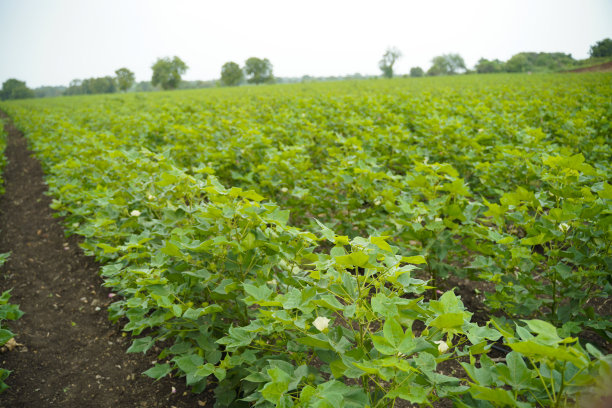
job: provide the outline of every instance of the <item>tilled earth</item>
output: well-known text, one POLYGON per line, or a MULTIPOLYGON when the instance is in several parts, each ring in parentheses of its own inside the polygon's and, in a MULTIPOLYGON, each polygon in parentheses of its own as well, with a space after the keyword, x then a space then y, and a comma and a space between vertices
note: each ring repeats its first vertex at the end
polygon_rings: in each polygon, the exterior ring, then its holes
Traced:
POLYGON ((0 290, 12 289, 11 303, 18 304, 25 315, 17 321, 6 323, 16 335, 17 346, 0 354, 1 367, 13 371, 7 381, 10 388, 0 395, 0 408, 27 407, 114 407, 184 407, 213 406, 210 393, 193 395, 184 387, 184 379, 168 378, 155 382, 142 374, 155 359, 155 354, 125 354, 130 342, 117 324, 113 325, 107 319, 107 307, 110 303, 109 293, 98 274, 99 267, 92 258, 86 257, 78 246, 78 237, 66 238, 58 219, 53 217, 40 163, 28 151, 26 140, 1 111, 0 117, 5 118, 5 128, 9 134, 8 145, 5 153, 9 162, 3 173, 6 192, 0 199, 0 253, 11 252, 10 258, 0 270, 0 290))

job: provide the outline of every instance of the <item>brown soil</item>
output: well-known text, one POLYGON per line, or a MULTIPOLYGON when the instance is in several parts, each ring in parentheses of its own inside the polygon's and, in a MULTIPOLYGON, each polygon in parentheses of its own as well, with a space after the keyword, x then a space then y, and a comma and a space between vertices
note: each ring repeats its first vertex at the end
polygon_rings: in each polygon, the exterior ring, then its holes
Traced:
POLYGON ((588 67, 587 67, 575 69, 569 71, 567 71, 572 73, 591 72, 612 72, 612 61, 604 63, 588 67))
MULTIPOLYGON (((11 251, 11 256, 0 272, 0 290, 13 288, 11 302, 19 305, 25 314, 20 320, 7 323, 21 346, 0 354, 1 367, 13 371, 7 381, 10 388, 0 396, 0 408, 27 407, 114 407, 182 407, 213 406, 210 393, 195 395, 186 390, 183 379, 169 378, 156 382, 140 373, 151 367, 156 354, 125 354, 130 342, 117 325, 113 325, 107 320, 108 290, 101 287, 102 281, 98 274, 99 267, 92 258, 84 256, 75 237, 65 238, 64 231, 49 207, 51 199, 44 194, 47 189, 39 162, 30 156, 25 139, 9 121, 4 127, 9 134, 6 156, 9 162, 4 171, 6 193, 0 199, 0 253, 11 251)), ((0 117, 7 118, 1 111, 0 117)))

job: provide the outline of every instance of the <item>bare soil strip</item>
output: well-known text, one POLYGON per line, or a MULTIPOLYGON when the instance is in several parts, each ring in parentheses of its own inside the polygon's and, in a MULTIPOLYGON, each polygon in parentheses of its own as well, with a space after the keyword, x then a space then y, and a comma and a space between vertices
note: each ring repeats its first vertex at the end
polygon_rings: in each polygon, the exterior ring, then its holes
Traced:
POLYGON ((9 135, 6 153, 9 162, 4 172, 6 193, 0 199, 0 253, 11 251, 11 256, 0 272, 0 290, 13 288, 11 302, 18 304, 25 314, 20 320, 9 324, 21 346, 0 355, 1 366, 14 371, 6 382, 12 387, 0 396, 0 407, 114 407, 177 407, 212 406, 209 395, 197 396, 187 392, 182 379, 166 379, 156 382, 140 374, 151 366, 156 354, 143 355, 125 354, 131 342, 123 336, 119 326, 108 322, 106 308, 109 304, 108 290, 101 287, 102 281, 98 274, 99 267, 92 258, 84 256, 78 245, 78 237, 65 238, 64 231, 49 207, 51 200, 45 193, 47 188, 43 181, 43 173, 39 162, 30 156, 26 140, 10 121, 5 127, 9 135))

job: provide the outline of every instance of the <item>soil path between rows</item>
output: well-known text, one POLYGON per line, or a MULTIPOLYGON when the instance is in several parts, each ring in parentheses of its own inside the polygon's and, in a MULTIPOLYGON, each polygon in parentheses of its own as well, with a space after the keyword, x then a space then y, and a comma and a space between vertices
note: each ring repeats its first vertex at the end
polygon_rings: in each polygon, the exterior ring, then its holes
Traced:
POLYGON ((0 253, 11 251, 10 258, 0 271, 0 290, 12 289, 11 303, 19 304, 25 315, 17 322, 7 322, 21 346, 0 354, 1 367, 13 371, 7 381, 10 388, 0 396, 0 408, 33 407, 114 407, 185 407, 212 406, 209 396, 191 394, 186 390, 183 379, 165 379, 155 382, 141 373, 149 368, 156 354, 125 354, 130 344, 129 337, 124 337, 119 326, 108 321, 106 309, 110 302, 107 289, 102 287, 102 281, 98 274, 99 267, 92 258, 86 257, 78 246, 78 237, 66 238, 60 223, 49 207, 51 200, 45 193, 47 189, 40 164, 29 152, 26 140, 0 110, 0 117, 5 118, 8 143, 5 153, 9 162, 3 173, 6 192, 0 199, 0 253))

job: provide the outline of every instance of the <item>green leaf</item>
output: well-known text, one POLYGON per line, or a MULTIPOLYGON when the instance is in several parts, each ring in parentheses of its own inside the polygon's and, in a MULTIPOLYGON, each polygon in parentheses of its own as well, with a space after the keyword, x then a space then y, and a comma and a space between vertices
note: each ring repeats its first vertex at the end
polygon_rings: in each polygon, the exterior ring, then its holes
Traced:
POLYGON ((402 262, 408 263, 411 264, 425 264, 427 263, 425 259, 422 255, 418 255, 414 256, 402 257, 402 262))
POLYGON ((397 348, 388 341, 385 337, 372 335, 371 338, 374 346, 381 354, 388 355, 393 355, 397 353, 397 348))
POLYGON ((428 401, 427 397, 431 390, 428 386, 428 388, 414 384, 404 385, 391 390, 386 397, 391 400, 398 398, 406 400, 414 404, 424 404, 428 401))
POLYGON ((158 380, 164 377, 172 371, 172 370, 169 364, 156 364, 156 365, 143 373, 144 374, 148 376, 157 380, 158 380))
POLYGON ((522 320, 527 324, 531 331, 538 335, 538 341, 541 342, 545 341, 547 345, 552 345, 556 344, 562 340, 558 335, 557 330, 553 325, 547 322, 540 320, 535 319, 533 320, 522 320))
POLYGON ((392 247, 387 243, 385 239, 389 237, 370 237, 370 241, 383 251, 392 252, 392 247))
POLYGON ((612 200, 612 185, 611 185, 604 181, 602 190, 598 191, 597 194, 603 199, 608 199, 612 200))
POLYGON ((532 377, 532 372, 527 367, 522 357, 519 353, 512 351, 506 355, 506 365, 498 365, 497 368, 501 379, 507 384, 517 390, 523 390, 532 388, 530 384, 532 377))
POLYGON ((179 258, 181 258, 183 255, 179 249, 176 245, 168 241, 167 241, 164 246, 160 251, 165 254, 171 256, 179 258))
POLYGON ((155 340, 150 337, 151 336, 147 336, 145 337, 136 339, 129 348, 128 347, 127 353, 134 353, 141 352, 145 353, 155 344, 155 340))
POLYGON ((198 368, 198 366, 203 365, 203 358, 196 354, 191 354, 175 358, 174 360, 179 368, 184 372, 188 374, 191 373, 195 373, 198 368))
POLYGON ((484 387, 479 385, 473 384, 470 388, 470 393, 473 398, 492 402, 496 406, 501 407, 505 406, 509 406, 513 407, 516 406, 516 402, 511 392, 507 390, 499 389, 493 389, 484 387))
POLYGON ((278 223, 282 226, 286 226, 288 222, 290 214, 290 210, 280 210, 277 206, 272 212, 268 214, 269 219, 270 219, 277 222, 278 223))
POLYGON ((584 360, 584 356, 579 356, 577 355, 569 349, 569 350, 564 347, 553 347, 540 344, 532 340, 507 344, 513 350, 526 356, 541 357, 545 357, 554 360, 568 361, 571 362, 578 367, 583 367, 586 363, 584 360))
POLYGON ((312 347, 316 348, 332 350, 334 348, 330 344, 328 339, 322 334, 318 334, 314 335, 310 335, 305 337, 297 338, 295 341, 298 343, 306 345, 312 347))
POLYGON ((545 233, 538 234, 540 235, 524 238, 521 240, 521 244, 531 246, 540 245, 548 241, 549 241, 549 235, 545 233))
POLYGON ((9 340, 14 337, 14 335, 10 330, 4 329, 0 329, 0 346, 4 345, 9 340))
POLYGON ((442 329, 449 329, 459 327, 463 325, 464 321, 464 313, 444 313, 435 318, 430 324, 430 326, 442 329))
POLYGON ((247 294, 254 298, 255 302, 263 300, 268 300, 273 292, 267 285, 255 286, 247 283, 243 283, 243 288, 247 294))
POLYGON ((404 337, 404 332, 401 326, 397 321, 398 320, 391 318, 393 319, 387 319, 384 324, 383 327, 384 338, 396 349, 404 337))

